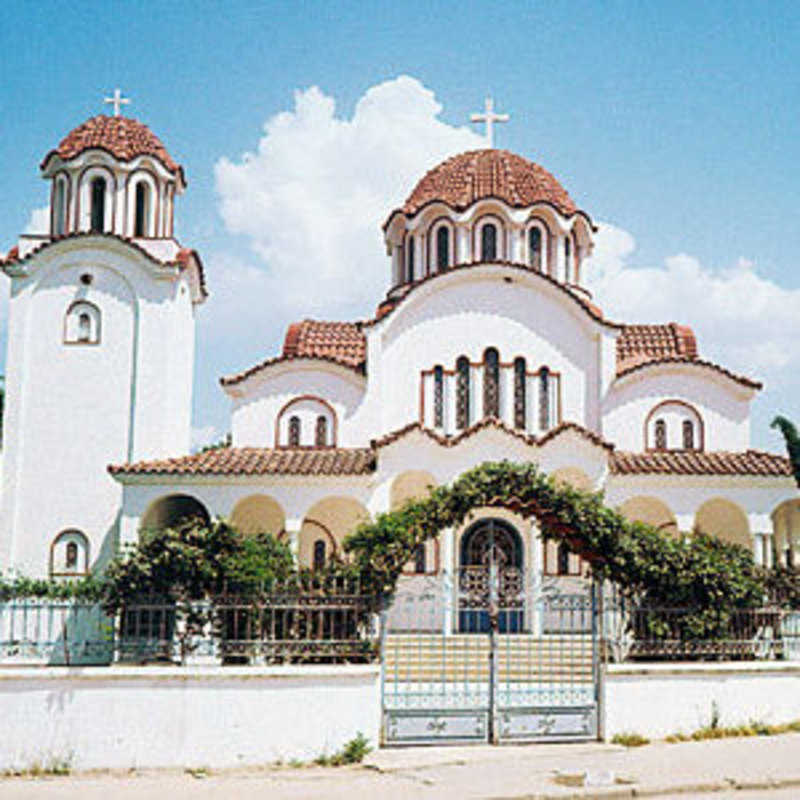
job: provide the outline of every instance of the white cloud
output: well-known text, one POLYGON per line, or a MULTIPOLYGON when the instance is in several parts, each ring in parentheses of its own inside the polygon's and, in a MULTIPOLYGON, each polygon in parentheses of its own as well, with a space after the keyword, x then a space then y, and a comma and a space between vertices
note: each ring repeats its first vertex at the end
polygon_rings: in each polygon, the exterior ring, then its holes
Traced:
POLYGON ((450 126, 437 118, 442 108, 433 93, 412 77, 402 76, 370 88, 358 101, 351 119, 336 117, 335 101, 316 87, 296 92, 294 110, 280 113, 267 120, 256 153, 246 153, 239 160, 220 159, 215 168, 221 213, 229 231, 246 235, 267 269, 269 305, 294 309, 299 316, 320 314, 336 317, 370 314, 388 287, 389 265, 382 242, 381 225, 391 209, 398 206, 425 171, 453 153, 483 146, 484 139, 467 128, 450 126))
POLYGON ((755 264, 743 258, 727 269, 711 270, 690 255, 680 254, 667 258, 661 267, 637 267, 632 263, 636 240, 627 232, 608 224, 600 224, 594 257, 587 266, 587 277, 597 302, 609 318, 627 322, 677 322, 690 325, 696 333, 701 355, 736 371, 762 380, 766 387, 756 404, 753 433, 756 446, 779 446, 781 440, 768 432, 768 422, 778 412, 800 420, 800 290, 785 288, 760 275, 755 264))
POLYGON ((43 206, 32 210, 31 215, 25 230, 25 234, 47 234, 50 229, 50 210, 49 206, 43 206))

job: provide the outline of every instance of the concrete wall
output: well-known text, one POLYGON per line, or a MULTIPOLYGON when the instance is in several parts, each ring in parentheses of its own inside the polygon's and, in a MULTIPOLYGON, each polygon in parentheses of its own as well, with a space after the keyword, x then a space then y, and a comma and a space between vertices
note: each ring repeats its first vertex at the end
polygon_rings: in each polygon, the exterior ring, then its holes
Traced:
POLYGON ((296 758, 306 760, 338 750, 360 731, 377 747, 380 719, 380 687, 378 666, 306 666, 262 668, 141 667, 9 669, 0 671, 0 735, 0 769, 21 768, 67 759, 74 769, 189 766, 223 767, 265 763, 296 758))
POLYGON ((609 740, 617 733, 635 732, 651 738, 662 738, 675 733, 690 733, 711 723, 713 705, 718 709, 720 726, 734 726, 748 723, 755 720, 772 724, 800 719, 800 663, 741 662, 716 664, 638 664, 609 665, 604 682, 604 739, 609 740))

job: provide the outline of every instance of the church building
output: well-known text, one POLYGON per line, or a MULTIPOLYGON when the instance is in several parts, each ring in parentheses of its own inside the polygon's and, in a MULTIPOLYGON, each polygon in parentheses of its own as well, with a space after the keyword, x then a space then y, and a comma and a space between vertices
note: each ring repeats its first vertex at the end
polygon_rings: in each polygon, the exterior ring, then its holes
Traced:
MULTIPOLYGON (((698 529, 750 548, 759 563, 791 563, 800 542, 800 502, 787 458, 750 447, 750 405, 762 384, 706 359, 689 323, 630 324, 606 318, 586 287, 586 268, 597 227, 550 172, 524 157, 493 147, 455 155, 424 174, 382 225, 388 263, 377 253, 370 269, 387 269, 387 290, 371 317, 350 322, 303 319, 288 326, 281 351, 219 380, 230 403, 232 442, 226 447, 189 454, 195 311, 207 299, 202 261, 172 236, 176 199, 186 188, 184 173, 155 135, 141 123, 120 115, 94 117, 72 131, 42 160, 41 175, 51 183, 51 227, 48 236, 23 236, 1 263, 11 282, 0 541, 0 567, 33 576, 80 575, 101 564, 144 529, 167 525, 188 514, 230 518, 246 535, 266 531, 287 539, 300 564, 317 569, 342 551, 342 540, 358 523, 446 483, 484 461, 533 462, 557 480, 585 490, 603 490, 606 503, 673 536, 689 536, 698 529)), ((489 525, 493 551, 505 564, 549 576, 580 575, 585 567, 577 556, 540 539, 535 525, 501 509, 485 509, 457 530, 446 530, 418 551, 408 573, 440 575, 484 563, 489 525)))

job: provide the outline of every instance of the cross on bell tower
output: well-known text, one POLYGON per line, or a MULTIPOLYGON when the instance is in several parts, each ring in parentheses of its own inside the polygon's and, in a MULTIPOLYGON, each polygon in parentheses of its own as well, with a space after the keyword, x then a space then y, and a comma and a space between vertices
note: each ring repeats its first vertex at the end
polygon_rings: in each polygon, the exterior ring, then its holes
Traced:
POLYGON ((114 117, 120 116, 120 106, 130 104, 131 100, 123 97, 120 88, 116 88, 112 97, 108 97, 104 98, 104 103, 109 104, 113 104, 114 108, 114 117))
POLYGON ((486 127, 486 136, 488 148, 493 148, 493 123, 498 122, 507 122, 510 118, 508 114, 496 114, 494 111, 493 99, 489 96, 485 102, 485 109, 484 113, 473 113, 470 118, 472 122, 484 122, 486 127))

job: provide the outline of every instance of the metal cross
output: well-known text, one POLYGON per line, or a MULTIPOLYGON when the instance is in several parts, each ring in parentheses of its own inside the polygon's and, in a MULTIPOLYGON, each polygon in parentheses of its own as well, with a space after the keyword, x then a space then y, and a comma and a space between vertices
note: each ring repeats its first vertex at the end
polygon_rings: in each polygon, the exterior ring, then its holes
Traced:
POLYGON ((109 104, 113 104, 114 108, 114 117, 120 116, 120 106, 123 105, 130 104, 131 100, 128 98, 124 98, 123 99, 120 88, 115 88, 113 97, 107 97, 104 99, 104 103, 109 104))
POLYGON ((488 148, 493 148, 493 122, 507 122, 510 118, 508 114, 498 114, 494 113, 493 98, 487 97, 485 103, 485 113, 473 113, 470 118, 472 122, 485 122, 486 128, 486 136, 488 148))

